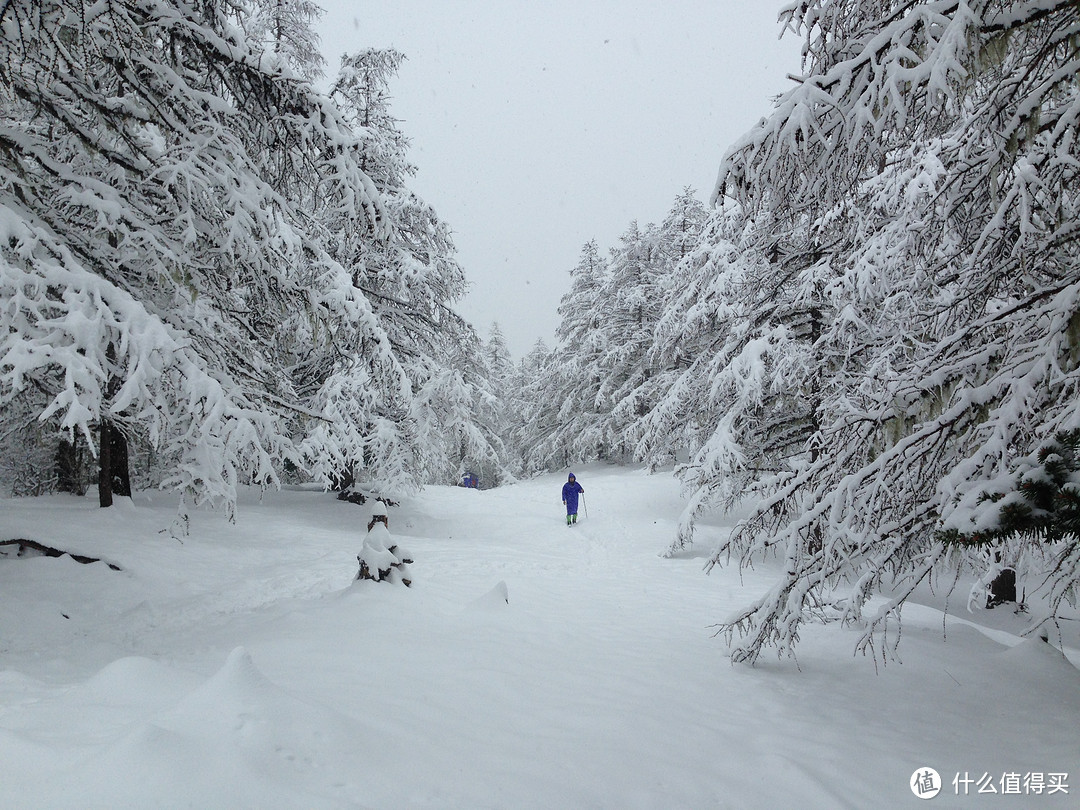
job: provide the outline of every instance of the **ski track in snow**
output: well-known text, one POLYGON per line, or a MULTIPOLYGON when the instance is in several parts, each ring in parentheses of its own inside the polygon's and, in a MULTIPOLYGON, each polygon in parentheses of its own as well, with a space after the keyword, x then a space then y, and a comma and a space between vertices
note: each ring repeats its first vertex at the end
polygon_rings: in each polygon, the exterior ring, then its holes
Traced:
MULTIPOLYGON (((4 534, 34 538, 120 563, 123 571, 61 559, 0 560, 0 806, 46 808, 240 807, 265 808, 616 808, 869 807, 915 802, 907 782, 915 768, 930 765, 940 772, 1077 771, 1080 673, 1046 644, 1019 639, 1020 617, 996 613, 991 627, 979 626, 979 614, 949 622, 948 641, 942 639, 942 616, 929 599, 907 611, 900 662, 878 667, 851 654, 856 634, 833 626, 807 625, 796 662, 764 657, 756 668, 733 667, 710 625, 767 590, 770 569, 702 573, 707 547, 663 558, 682 506, 673 477, 594 465, 578 472, 587 497, 578 525, 566 528, 556 475, 490 491, 436 486, 390 510, 390 534, 413 555, 413 588, 351 581, 370 510, 306 490, 244 498, 235 527, 213 514, 198 513, 183 544, 160 533, 176 504, 161 496, 106 514, 72 498, 3 502, 4 534)), ((1080 792, 1079 777, 1070 797, 1042 796, 1038 807, 1063 807, 1080 792)), ((941 795, 934 806, 965 806, 963 797, 941 795)))

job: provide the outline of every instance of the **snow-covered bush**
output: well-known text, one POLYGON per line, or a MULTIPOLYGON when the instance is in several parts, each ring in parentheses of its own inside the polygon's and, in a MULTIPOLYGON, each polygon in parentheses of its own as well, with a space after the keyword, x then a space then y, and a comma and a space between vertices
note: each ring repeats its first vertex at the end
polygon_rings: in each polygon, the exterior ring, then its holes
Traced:
POLYGON ((412 581, 409 565, 413 563, 410 553, 393 541, 388 529, 386 506, 381 502, 376 502, 371 522, 360 553, 357 558, 359 570, 355 580, 362 581, 388 582, 410 586, 412 581))
POLYGON ((990 574, 1000 567, 1003 548, 1019 575, 1049 582, 1048 597, 1054 614, 1064 601, 1076 606, 1080 566, 1080 429, 1060 433, 1040 446, 1036 452, 1019 460, 1013 473, 994 486, 989 482, 975 482, 959 501, 937 537, 948 546, 990 549, 994 558, 990 563, 990 574))

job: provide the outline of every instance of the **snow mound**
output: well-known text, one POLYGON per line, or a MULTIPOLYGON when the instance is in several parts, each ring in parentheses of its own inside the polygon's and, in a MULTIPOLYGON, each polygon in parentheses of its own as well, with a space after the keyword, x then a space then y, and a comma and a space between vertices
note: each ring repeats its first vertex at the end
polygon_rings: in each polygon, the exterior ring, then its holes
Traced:
POLYGON ((240 746, 256 747, 269 743, 271 726, 282 721, 290 722, 308 711, 309 707, 298 708, 298 701, 275 687, 257 668, 245 647, 237 647, 232 651, 223 667, 202 685, 182 700, 160 720, 161 724, 177 730, 187 730, 200 735, 207 732, 233 738, 233 742, 240 746))
POLYGON ((997 655, 1003 664, 1003 668, 1033 680, 1050 680, 1068 684, 1074 689, 1080 689, 1080 670, 1066 656, 1062 650, 1041 638, 1036 637, 1027 639, 997 655))
POLYGON ((87 680, 82 689, 86 696, 100 696, 114 699, 135 694, 144 696, 148 693, 168 695, 190 690, 194 676, 187 673, 183 673, 156 661, 144 657, 132 656, 118 659, 108 664, 87 680))
POLYGON ((489 591, 479 598, 469 603, 468 610, 474 610, 485 611, 500 610, 506 607, 509 603, 508 587, 505 581, 500 581, 489 591))
MULTIPOLYGON (((172 796, 184 796, 184 806, 290 808, 311 805, 315 795, 317 807, 360 807, 359 786, 341 777, 360 768, 355 743, 358 729, 339 714, 290 694, 266 678, 243 647, 234 648, 222 668, 171 707, 125 730, 117 739, 100 747, 74 767, 74 773, 60 785, 60 793, 48 795, 48 806, 77 807, 86 796, 93 796, 100 807, 119 808, 169 807, 172 796)), ((151 661, 123 659, 105 668, 86 684, 98 690, 136 682, 156 669, 151 661)))

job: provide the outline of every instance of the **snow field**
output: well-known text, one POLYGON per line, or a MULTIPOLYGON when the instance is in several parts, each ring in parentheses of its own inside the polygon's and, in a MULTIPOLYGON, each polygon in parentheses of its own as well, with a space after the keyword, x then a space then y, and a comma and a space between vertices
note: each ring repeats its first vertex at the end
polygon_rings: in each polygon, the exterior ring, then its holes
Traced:
POLYGON ((309 490, 246 497, 232 526, 216 515, 199 512, 183 545, 158 531, 170 522, 176 503, 166 496, 138 497, 134 507, 101 512, 88 499, 58 498, 0 501, 0 534, 36 539, 120 564, 123 571, 61 559, 0 560, 0 806, 19 808, 253 807, 257 808, 730 808, 790 806, 817 808, 922 805, 907 786, 916 767, 934 766, 949 782, 933 806, 977 807, 991 797, 949 795, 954 772, 1074 772, 1070 794, 999 798, 1036 807, 1077 807, 1080 794, 1080 673, 1049 645, 1016 637, 1022 621, 1010 613, 963 614, 942 637, 942 613, 933 603, 906 607, 901 662, 878 668, 851 654, 855 634, 832 625, 807 627, 795 662, 764 659, 756 668, 732 667, 709 626, 765 591, 770 570, 702 572, 706 549, 663 559, 681 504, 673 477, 597 466, 577 470, 590 515, 566 529, 556 475, 486 492, 436 486, 390 510, 390 534, 413 553, 413 588, 351 581, 370 510, 309 490))

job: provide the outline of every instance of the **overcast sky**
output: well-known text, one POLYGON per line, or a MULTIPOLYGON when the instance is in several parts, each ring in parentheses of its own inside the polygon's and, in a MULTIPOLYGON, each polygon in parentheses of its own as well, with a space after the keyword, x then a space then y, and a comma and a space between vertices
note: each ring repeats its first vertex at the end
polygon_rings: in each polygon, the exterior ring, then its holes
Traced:
POLYGON ((330 75, 335 74, 342 54, 368 47, 394 47, 408 57, 392 87, 393 109, 412 145, 409 157, 419 170, 412 186, 453 229, 459 259, 471 283, 471 293, 457 307, 486 340, 493 320, 498 322, 516 359, 526 354, 540 337, 553 348, 559 300, 566 293, 583 244, 594 237, 603 251, 615 245, 632 220, 659 223, 685 185, 707 201, 725 148, 769 111, 771 98, 792 86, 786 76, 799 70, 799 42, 789 34, 781 40, 775 14, 781 0, 665 0, 661 2, 578 0, 320 0, 326 12, 318 28, 330 75))

